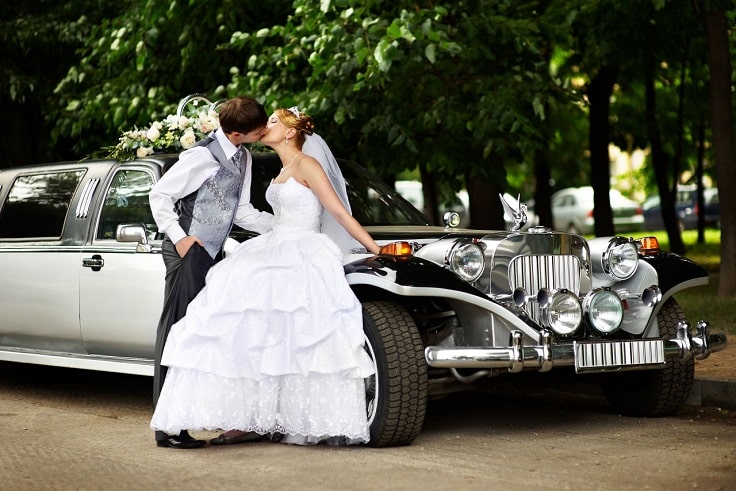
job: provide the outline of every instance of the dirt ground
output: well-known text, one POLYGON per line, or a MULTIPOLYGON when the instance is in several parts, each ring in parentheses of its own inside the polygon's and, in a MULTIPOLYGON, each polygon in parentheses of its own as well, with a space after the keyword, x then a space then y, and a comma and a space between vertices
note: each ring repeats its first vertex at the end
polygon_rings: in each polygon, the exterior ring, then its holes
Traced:
POLYGON ((695 371, 696 378, 703 378, 725 380, 731 380, 736 379, 736 337, 732 335, 728 338, 728 343, 725 349, 711 354, 709 357, 703 360, 696 360, 695 371))
MULTIPOLYGON (((418 490, 428 491, 463 490, 555 491, 566 490, 627 491, 734 490, 736 479, 736 413, 715 408, 686 406, 678 415, 661 418, 628 418, 609 411, 601 398, 542 390, 461 393, 430 402, 422 432, 410 446, 385 448, 316 446, 303 447, 265 442, 220 447, 208 445, 199 450, 179 450, 156 448, 149 424, 151 416, 151 379, 144 377, 0 363, 0 490, 47 491, 86 490, 129 491, 159 489, 200 490, 270 489, 307 491, 418 490)), ((217 433, 196 433, 197 437, 210 438, 217 433)))

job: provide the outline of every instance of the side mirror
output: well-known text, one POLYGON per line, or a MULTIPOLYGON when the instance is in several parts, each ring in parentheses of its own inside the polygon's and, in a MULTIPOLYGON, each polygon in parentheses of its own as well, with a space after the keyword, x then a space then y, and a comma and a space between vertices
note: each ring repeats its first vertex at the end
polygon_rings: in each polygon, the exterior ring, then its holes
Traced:
POLYGON ((116 233, 116 240, 119 242, 134 243, 138 243, 137 252, 151 252, 151 247, 148 243, 147 234, 145 227, 142 223, 134 223, 132 224, 122 224, 118 225, 116 233))

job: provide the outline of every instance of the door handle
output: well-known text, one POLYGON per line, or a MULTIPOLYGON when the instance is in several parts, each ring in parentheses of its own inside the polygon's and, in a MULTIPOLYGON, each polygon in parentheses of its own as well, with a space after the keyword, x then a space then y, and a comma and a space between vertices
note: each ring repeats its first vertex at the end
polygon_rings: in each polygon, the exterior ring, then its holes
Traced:
POLYGON ((83 258, 83 267, 88 267, 95 271, 100 271, 104 264, 104 260, 101 255, 96 254, 89 258, 83 258))

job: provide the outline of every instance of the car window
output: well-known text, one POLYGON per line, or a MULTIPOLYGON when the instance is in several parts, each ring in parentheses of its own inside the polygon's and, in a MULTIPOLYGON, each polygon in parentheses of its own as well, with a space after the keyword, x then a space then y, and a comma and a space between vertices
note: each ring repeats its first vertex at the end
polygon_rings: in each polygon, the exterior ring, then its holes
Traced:
POLYGON ((571 204, 571 199, 573 199, 569 196, 565 195, 566 196, 561 196, 556 204, 556 206, 563 207, 572 205, 571 204))
POLYGON ((348 197, 354 217, 364 226, 385 225, 424 225, 428 224, 428 219, 397 192, 389 187, 368 171, 357 165, 345 162, 341 164, 341 169, 346 180, 348 197))
POLYGON ((85 172, 82 168, 60 172, 50 172, 19 176, 13 183, 8 192, 8 196, 0 211, 0 238, 40 238, 57 239, 61 237, 66 216, 72 199, 81 179, 85 172))
POLYGON ((141 169, 121 169, 116 172, 107 191, 101 213, 95 238, 102 240, 115 240, 118 225, 135 223, 144 225, 148 234, 149 240, 154 239, 158 231, 149 206, 148 195, 154 183, 153 175, 149 172, 141 169))

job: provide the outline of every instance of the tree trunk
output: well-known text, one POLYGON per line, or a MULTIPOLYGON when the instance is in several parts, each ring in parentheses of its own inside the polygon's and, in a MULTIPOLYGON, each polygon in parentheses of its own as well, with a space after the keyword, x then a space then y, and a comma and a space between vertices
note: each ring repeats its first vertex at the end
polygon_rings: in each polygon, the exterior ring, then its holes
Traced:
POLYGON ((494 162, 501 162, 501 159, 494 159, 492 155, 486 160, 491 163, 482 173, 466 174, 465 178, 469 199, 471 228, 482 229, 505 230, 504 213, 499 194, 503 194, 506 182, 506 175, 505 168, 502 163, 494 165, 494 162))
POLYGON ((709 48, 710 84, 709 106, 713 139, 713 149, 718 180, 721 220, 721 255, 720 278, 718 292, 719 297, 736 297, 736 193, 732 192, 736 184, 736 139, 733 132, 734 125, 732 113, 731 87, 732 83, 728 32, 729 28, 725 10, 721 7, 711 10, 702 7, 701 12, 705 26, 709 48))
POLYGON ((662 217, 668 237, 671 251, 680 254, 685 254, 685 246, 682 240, 675 208, 677 175, 673 176, 675 184, 671 190, 668 170, 669 166, 663 147, 659 129, 657 125, 656 114, 656 90, 654 86, 653 64, 648 62, 645 77, 646 127, 652 153, 652 162, 660 197, 662 217))
POLYGON ((427 170, 425 165, 419 164, 420 177, 422 184, 422 190, 424 202, 424 212, 430 220, 430 224, 435 225, 443 225, 442 217, 439 216, 439 204, 436 180, 435 175, 431 173, 427 170))
POLYGON ((705 244, 705 208, 704 185, 703 181, 704 173, 705 147, 705 124, 699 123, 697 128, 698 142, 697 150, 696 173, 697 193, 696 197, 697 201, 697 244, 705 244))
POLYGON ((552 227, 551 199, 552 190, 550 184, 551 173, 546 150, 539 150, 535 153, 534 160, 534 166, 535 180, 536 184, 534 197, 535 203, 535 212, 539 223, 537 224, 552 227))
POLYGON ((589 122, 589 142, 591 157, 591 182, 594 192, 594 232, 596 236, 609 236, 615 234, 613 222, 613 216, 610 204, 610 157, 608 148, 610 141, 610 126, 609 122, 610 106, 610 99, 617 76, 618 70, 611 66, 605 66, 594 76, 589 85, 587 93, 590 103, 589 122))

